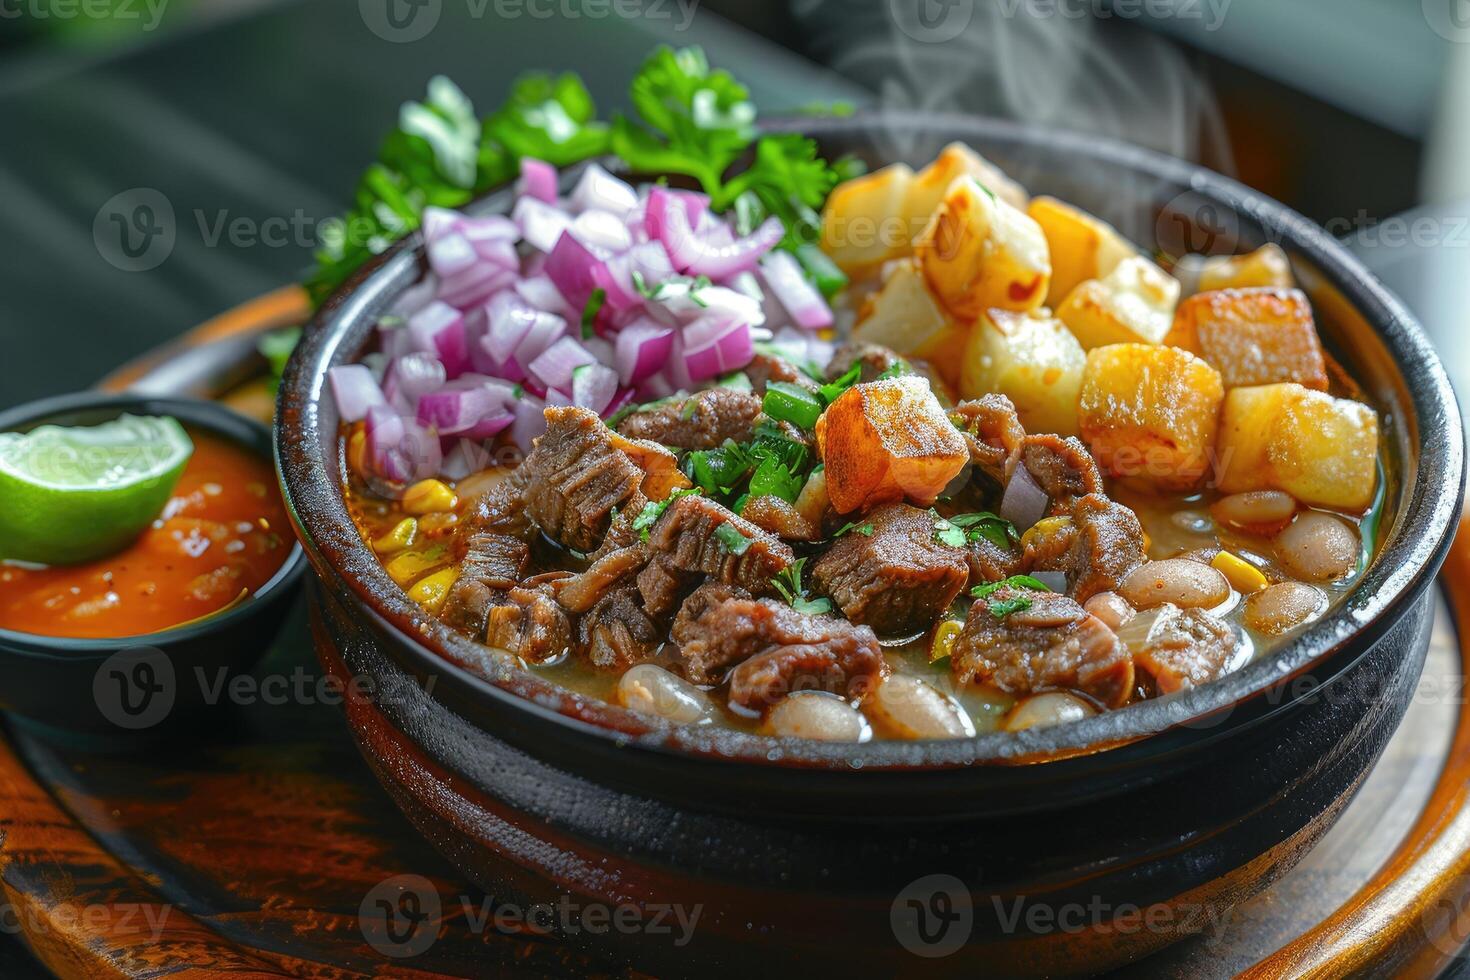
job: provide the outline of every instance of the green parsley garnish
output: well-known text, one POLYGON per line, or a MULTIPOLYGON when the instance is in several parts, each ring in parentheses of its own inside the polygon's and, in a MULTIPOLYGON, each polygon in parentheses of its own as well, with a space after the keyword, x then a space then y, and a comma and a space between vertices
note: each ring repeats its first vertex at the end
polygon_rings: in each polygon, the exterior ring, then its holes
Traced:
POLYGON ((962 547, 983 538, 1001 549, 1009 550, 1013 544, 1019 541, 1019 536, 1013 524, 990 512, 979 512, 956 515, 944 519, 931 509, 935 522, 935 539, 952 547, 962 547))
POLYGON ((871 537, 875 530, 874 526, 870 523, 859 525, 855 522, 848 522, 831 535, 834 540, 841 537, 850 532, 854 531, 865 536, 871 537))
POLYGON ((862 365, 856 362, 845 373, 835 380, 820 387, 819 392, 824 401, 829 405, 859 381, 861 375, 862 365))
POLYGON ((1032 606, 1032 599, 1024 594, 1004 600, 993 600, 988 603, 988 610, 996 619, 1003 619, 1012 613, 1027 609, 1032 606))
POLYGON ((698 488, 685 489, 681 488, 673 491, 665 500, 656 502, 652 501, 646 503, 634 520, 632 530, 639 532, 640 541, 649 541, 649 530, 658 520, 673 501, 683 496, 700 493, 698 488))
POLYGON ((594 327, 595 321, 606 300, 606 290, 599 287, 592 290, 581 314, 581 336, 583 340, 591 339, 594 335, 594 327))
POLYGON ((1013 576, 994 582, 985 584, 972 588, 970 594, 977 599, 985 599, 997 591, 1005 587, 1030 589, 1034 591, 1051 592, 1050 588, 1044 583, 1031 576, 1022 574, 1013 576))
POLYGON ((807 591, 802 585, 802 576, 806 558, 802 558, 795 561, 771 580, 771 584, 796 611, 814 615, 829 613, 832 608, 830 600, 824 597, 813 599, 807 598, 807 591))
POLYGON ((726 523, 720 525, 715 531, 715 536, 730 554, 738 556, 744 554, 751 544, 753 540, 745 536, 731 524, 726 523))

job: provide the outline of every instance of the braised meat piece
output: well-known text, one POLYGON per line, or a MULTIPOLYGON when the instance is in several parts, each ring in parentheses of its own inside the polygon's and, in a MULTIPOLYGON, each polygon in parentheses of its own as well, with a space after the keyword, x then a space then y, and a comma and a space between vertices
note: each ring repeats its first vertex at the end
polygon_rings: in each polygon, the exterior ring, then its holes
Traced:
POLYGON ((727 440, 745 442, 751 439, 755 423, 762 410, 762 398, 754 393, 716 386, 693 395, 630 414, 618 424, 618 433, 626 437, 686 449, 711 449, 719 447, 727 440))
POLYGON ((636 584, 646 613, 660 620, 674 612, 684 596, 698 580, 698 575, 684 571, 677 567, 670 556, 657 553, 637 575, 636 584))
POLYGON ((811 573, 816 588, 833 599, 849 620, 871 626, 879 635, 904 635, 927 629, 952 603, 970 576, 965 550, 935 540, 935 519, 931 513, 903 504, 882 505, 863 518, 863 525, 872 527, 871 535, 852 530, 838 539, 816 562, 811 573))
POLYGON ((1107 625, 1066 596, 1005 586, 975 602, 951 653, 951 667, 959 683, 983 682, 1016 696, 1060 688, 1083 692, 1110 708, 1127 702, 1134 685, 1134 664, 1127 648, 1107 625))
MULTIPOLYGON (((794 562, 794 554, 788 545, 714 501, 698 495, 687 495, 672 501, 650 531, 649 545, 659 556, 655 563, 672 578, 706 576, 715 581, 744 588, 754 594, 772 593, 771 579, 794 562)), ((649 592, 644 590, 644 575, 640 574, 640 589, 653 607, 649 592)))
POLYGON ((625 547, 606 550, 581 572, 570 576, 562 585, 557 596, 559 602, 572 613, 584 613, 620 584, 630 581, 648 561, 649 552, 645 545, 638 543, 625 547))
POLYGON ((789 361, 773 354, 757 352, 743 370, 749 380, 755 394, 763 396, 770 381, 779 381, 798 385, 814 392, 818 387, 817 382, 804 371, 789 361))
POLYGON ((504 601, 491 607, 488 614, 485 643, 489 646, 506 651, 528 662, 541 663, 564 654, 571 648, 572 630, 570 619, 553 596, 551 587, 545 585, 515 587, 506 593, 504 601))
POLYGON ((661 630, 642 608, 641 597, 632 585, 624 585, 606 594, 579 620, 579 641, 581 650, 591 664, 600 669, 621 671, 653 656, 661 644, 661 630))
POLYGON ((455 630, 477 640, 483 636, 489 611, 505 591, 518 585, 529 563, 530 549, 524 541, 506 534, 490 532, 471 533, 465 541, 465 552, 460 562, 460 573, 440 613, 440 619, 455 630))
POLYGON ((1123 578, 1146 558, 1142 526, 1132 510, 1103 496, 1090 494, 1074 501, 1069 517, 1050 518, 1040 523, 1028 533, 1020 567, 1025 571, 1061 571, 1068 576, 1068 594, 1081 603, 1097 593, 1116 590, 1123 578))
POLYGON ((1052 434, 1026 435, 1021 452, 1022 462, 1036 482, 1052 501, 1052 514, 1068 514, 1076 498, 1092 494, 1101 495, 1105 493, 1101 474, 1094 460, 1083 443, 1075 437, 1063 437, 1052 434))
POLYGON ((462 513, 456 528, 455 554, 458 559, 467 553, 470 538, 480 533, 495 533, 522 539, 530 537, 531 525, 526 513, 525 498, 527 471, 522 467, 517 467, 474 500, 462 513))
POLYGON ((965 556, 969 570, 968 586, 972 587, 998 581, 1016 574, 1022 570, 1024 559, 1022 553, 1015 548, 1001 547, 986 537, 977 536, 966 543, 965 556))
POLYGON ((785 540, 816 541, 821 537, 820 529, 800 513, 794 505, 779 497, 771 495, 754 496, 746 501, 740 512, 741 517, 760 528, 785 540))
POLYGON ((1021 454, 1026 434, 1012 402, 1004 394, 990 393, 978 399, 964 401, 955 407, 954 413, 960 420, 973 463, 979 470, 1003 488, 1007 483, 1021 454))
POLYGON ((717 684, 728 667, 738 664, 731 676, 731 701, 747 709, 762 711, 793 690, 818 689, 854 695, 862 685, 876 683, 886 668, 881 649, 871 629, 833 617, 804 614, 776 600, 751 598, 736 588, 710 583, 693 592, 676 618, 671 637, 679 646, 687 677, 696 684, 717 684))
POLYGON ((858 383, 871 381, 893 368, 898 367, 908 370, 908 362, 890 348, 870 343, 848 342, 838 347, 824 372, 829 381, 842 377, 856 364, 862 365, 858 383))
MULTIPOLYGON (((1167 694, 1193 687, 1218 677, 1230 662, 1237 646, 1237 635, 1225 622, 1201 609, 1185 610, 1166 604, 1139 615, 1152 618, 1144 638, 1137 646, 1134 659, 1137 667, 1152 677, 1158 694, 1167 694)), ((1130 628, 1141 631, 1141 625, 1130 624, 1130 628)))
POLYGON ((525 474, 525 512, 547 535, 578 551, 591 551, 597 547, 608 529, 612 510, 626 508, 640 489, 645 474, 627 453, 614 446, 614 435, 594 412, 572 407, 546 408, 547 429, 521 467, 525 474))

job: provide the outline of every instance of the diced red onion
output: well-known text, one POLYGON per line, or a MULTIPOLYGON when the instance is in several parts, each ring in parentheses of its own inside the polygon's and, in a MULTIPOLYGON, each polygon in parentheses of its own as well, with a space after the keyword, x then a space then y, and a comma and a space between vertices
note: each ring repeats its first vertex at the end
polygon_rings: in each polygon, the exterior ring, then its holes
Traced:
POLYGON ((618 384, 618 375, 614 370, 600 363, 592 362, 573 369, 571 383, 571 398, 574 405, 602 414, 617 392, 618 384))
POLYGON ((380 350, 390 358, 395 358, 412 351, 412 339, 406 327, 405 321, 395 320, 380 321, 377 327, 380 350))
POLYGON ((446 388, 423 395, 418 402, 416 416, 418 424, 433 428, 443 435, 468 434, 481 422, 498 414, 505 414, 503 396, 484 385, 465 389, 446 388))
POLYGON ((451 233, 457 228, 462 217, 460 213, 453 210, 430 205, 424 208, 420 220, 420 224, 425 242, 431 244, 451 233))
POLYGON ((513 208, 511 217, 520 229, 522 238, 534 248, 542 252, 550 252, 563 233, 570 227, 572 219, 566 212, 535 198, 521 197, 513 208))
POLYGON ((426 248, 428 261, 433 271, 442 278, 446 279, 462 273, 478 262, 479 257, 469 240, 457 231, 452 231, 427 243, 426 248))
POLYGON ((645 206, 644 226, 650 239, 662 240, 668 231, 668 216, 671 210, 677 210, 682 212, 689 227, 698 227, 707 213, 709 202, 708 196, 692 192, 678 191, 656 185, 650 188, 645 206))
POLYGON ((520 174, 516 184, 516 192, 518 196, 527 196, 553 205, 558 203, 558 195, 559 181, 557 169, 550 163, 531 157, 522 157, 520 161, 520 174))
POLYGON ((435 355, 416 351, 393 360, 387 371, 384 384, 384 392, 390 403, 403 412, 412 413, 420 397, 444 386, 447 379, 446 369, 435 355))
POLYGON ((1046 515, 1049 505, 1049 499, 1023 464, 1018 462, 1006 486, 999 509, 1000 516, 1012 523, 1022 533, 1033 526, 1046 515))
POLYGON ((389 406, 371 406, 365 418, 365 430, 368 465, 379 476, 388 480, 403 483, 423 479, 436 474, 442 461, 442 452, 438 437, 412 419, 401 416, 389 406))
POLYGON ((680 207, 668 207, 664 210, 661 234, 656 237, 664 244, 675 268, 682 272, 722 279, 753 268, 760 258, 782 239, 785 233, 783 222, 772 215, 749 236, 723 244, 713 233, 704 238, 694 230, 684 209, 680 207))
POLYGON ((524 452, 529 453, 532 448, 533 440, 546 431, 546 423, 544 415, 545 401, 532 395, 525 395, 516 404, 514 412, 515 418, 511 428, 511 438, 524 452))
POLYGON ((833 314, 820 291, 814 287, 804 274, 799 263, 791 253, 783 250, 772 250, 760 262, 761 273, 767 285, 797 326, 809 330, 822 329, 833 325, 833 314))
POLYGON ((479 262, 464 272, 441 282, 438 299, 464 311, 484 302, 495 293, 512 285, 518 277, 518 271, 502 268, 492 262, 479 262))
POLYGON ((604 417, 609 417, 634 401, 635 393, 634 388, 621 388, 616 393, 613 398, 603 410, 604 417))
POLYGON ((616 335, 614 361, 619 378, 624 385, 636 386, 664 367, 673 351, 674 333, 672 329, 645 317, 626 326, 616 335))
POLYGON ((573 312, 548 276, 540 274, 524 278, 515 284, 515 292, 532 307, 564 317, 573 312))
POLYGON ((585 244, 569 233, 563 233, 549 252, 545 268, 546 273, 569 305, 578 310, 584 307, 594 290, 600 288, 606 277, 605 267, 595 254, 588 249, 585 244))
POLYGON ((569 394, 557 389, 549 389, 545 395, 545 399, 547 407, 570 407, 572 404, 571 397, 569 394))
POLYGON ((491 243, 508 243, 513 246, 520 237, 520 231, 515 222, 505 215, 496 214, 478 216, 459 216, 459 230, 463 235, 482 256, 489 254, 504 254, 497 246, 493 253, 487 253, 485 247, 491 243))
POLYGON ((560 318, 549 314, 540 314, 533 321, 530 329, 515 347, 511 358, 523 369, 527 369, 534 360, 567 332, 567 322, 560 318))
POLYGON ((595 163, 586 167, 570 195, 570 202, 576 210, 585 212, 597 210, 609 212, 620 219, 639 206, 638 194, 629 184, 614 176, 595 163))
POLYGON ((503 363, 511 359, 516 347, 535 324, 538 311, 525 302, 517 293, 505 291, 492 298, 485 308, 487 326, 482 345, 495 361, 503 363))
POLYGON ((704 381, 743 367, 751 361, 754 351, 749 324, 727 314, 713 314, 688 325, 681 335, 678 359, 683 362, 689 379, 694 382, 704 381))
POLYGON ((621 219, 611 212, 602 210, 589 210, 582 213, 575 218, 569 228, 570 232, 591 249, 595 251, 600 249, 610 254, 620 253, 632 247, 633 243, 631 233, 621 219))
POLYGON ((352 424, 365 418, 369 409, 374 406, 385 406, 387 402, 383 392, 367 366, 359 364, 332 367, 328 372, 328 379, 341 421, 352 424))
POLYGON ((488 468, 493 460, 492 454, 478 441, 467 438, 456 438, 452 447, 444 454, 440 469, 441 475, 451 480, 460 480, 488 468))
POLYGON ((571 390, 573 372, 578 366, 596 363, 596 358, 581 345, 570 337, 562 337, 526 365, 528 372, 542 382, 549 389, 571 390))
POLYGON ((470 368, 470 363, 463 313, 443 302, 436 302, 417 313, 408 322, 408 329, 414 350, 435 354, 442 363, 449 378, 454 378, 470 368))
POLYGON ((395 299, 389 310, 390 315, 407 318, 418 312, 437 298, 439 286, 438 277, 429 272, 423 280, 409 287, 395 299))
POLYGON ((492 438, 512 424, 514 420, 514 415, 511 411, 502 409, 479 420, 457 435, 478 440, 486 440, 492 438))

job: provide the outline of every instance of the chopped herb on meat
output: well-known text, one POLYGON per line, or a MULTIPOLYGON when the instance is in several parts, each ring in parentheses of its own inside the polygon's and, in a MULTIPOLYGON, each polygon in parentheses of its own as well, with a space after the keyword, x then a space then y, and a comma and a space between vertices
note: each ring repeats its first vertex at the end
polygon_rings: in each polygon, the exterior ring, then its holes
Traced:
POLYGON ((830 613, 832 608, 830 600, 824 597, 813 599, 807 598, 807 591, 801 584, 803 571, 807 558, 801 558, 794 562, 771 580, 771 584, 786 600, 791 607, 798 612, 814 615, 830 613))

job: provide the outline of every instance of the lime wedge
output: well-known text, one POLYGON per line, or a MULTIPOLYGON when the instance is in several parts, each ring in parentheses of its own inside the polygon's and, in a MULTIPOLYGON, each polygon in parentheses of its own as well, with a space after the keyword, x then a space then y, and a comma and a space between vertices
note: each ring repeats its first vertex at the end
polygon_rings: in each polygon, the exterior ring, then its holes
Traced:
POLYGON ((99 558, 122 549, 162 512, 194 447, 181 425, 173 418, 124 416, 94 427, 42 426, 28 433, 0 433, 0 558, 51 564, 70 564, 99 558))

